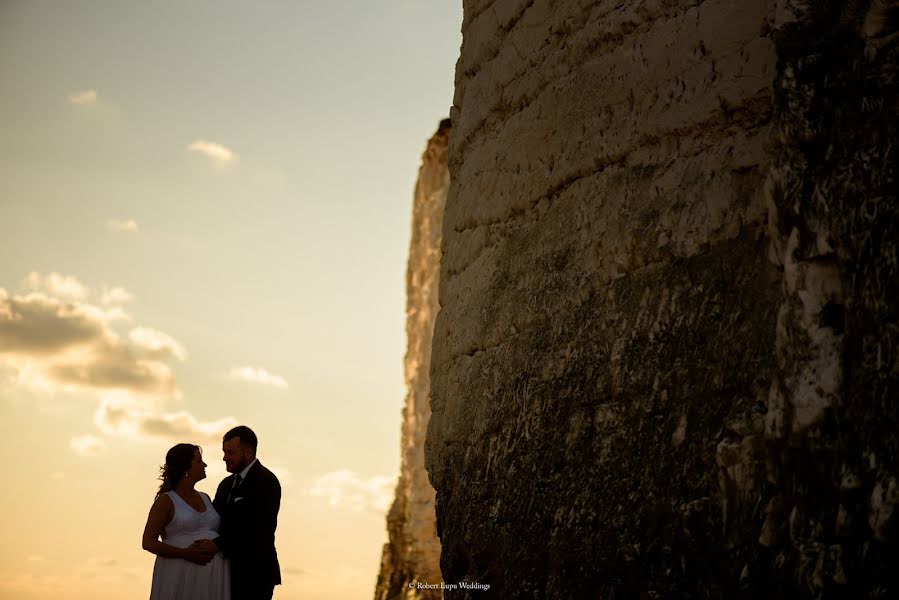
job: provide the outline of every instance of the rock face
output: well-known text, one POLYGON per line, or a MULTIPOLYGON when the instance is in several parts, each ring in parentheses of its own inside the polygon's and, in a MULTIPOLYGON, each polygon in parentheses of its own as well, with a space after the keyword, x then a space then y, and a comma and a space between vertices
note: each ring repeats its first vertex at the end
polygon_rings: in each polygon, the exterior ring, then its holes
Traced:
POLYGON ((439 568, 440 545, 435 528, 435 494, 424 468, 424 439, 431 414, 429 392, 430 385, 429 372, 434 321, 438 311, 437 294, 440 265, 441 228, 449 180, 447 161, 447 147, 450 131, 450 121, 445 119, 429 142, 423 156, 413 202, 412 234, 407 272, 407 329, 408 346, 405 362, 407 394, 403 415, 401 472, 393 504, 387 518, 389 541, 383 548, 381 569, 375 594, 375 600, 413 599, 428 600, 441 597, 440 592, 407 588, 409 583, 417 581, 435 583, 441 580, 439 568))
POLYGON ((451 180, 443 226, 440 302, 431 361, 431 416, 424 457, 434 487, 443 579, 490 585, 489 590, 446 592, 452 598, 622 598, 891 597, 896 588, 899 433, 899 295, 895 166, 897 21, 895 3, 722 0, 690 1, 466 0, 449 157, 451 180))

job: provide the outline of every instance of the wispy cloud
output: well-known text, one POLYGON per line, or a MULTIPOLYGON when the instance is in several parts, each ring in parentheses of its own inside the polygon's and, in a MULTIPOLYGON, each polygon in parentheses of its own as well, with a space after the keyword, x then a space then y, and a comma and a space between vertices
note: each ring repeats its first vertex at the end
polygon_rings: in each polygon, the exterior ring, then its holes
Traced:
POLYGON ((83 435, 71 439, 70 444, 70 448, 76 453, 82 456, 96 456, 106 451, 107 445, 103 440, 92 435, 83 435))
POLYGON ((95 414, 95 424, 104 434, 136 439, 157 437, 177 441, 188 441, 194 443, 207 443, 217 444, 225 432, 239 423, 234 417, 225 417, 212 421, 201 421, 187 411, 180 411, 168 413, 157 412, 148 404, 139 400, 127 393, 105 393, 95 414))
POLYGON ((23 598, 42 597, 65 598, 80 596, 86 588, 93 586, 97 589, 110 589, 111 586, 134 585, 137 578, 136 570, 120 564, 119 559, 111 557, 92 557, 68 562, 65 566, 48 570, 38 563, 31 567, 38 572, 18 571, 14 574, 0 573, 0 598, 23 598))
POLYGON ((109 557, 92 557, 88 559, 88 564, 92 566, 101 567, 115 567, 119 564, 117 559, 109 557))
POLYGON ((309 495, 327 498, 330 506, 345 508, 355 511, 360 511, 368 509, 380 512, 386 511, 392 501, 395 478, 383 476, 375 476, 367 479, 363 479, 350 469, 343 469, 326 474, 317 479, 308 490, 309 495))
POLYGON ((198 139, 188 145, 187 149, 204 155, 220 164, 226 164, 236 162, 239 158, 237 154, 230 149, 220 144, 200 139, 198 139))
POLYGON ((287 468, 277 464, 267 464, 268 468, 276 475, 283 489, 291 486, 293 480, 291 472, 287 468))
POLYGON ((272 373, 261 367, 243 366, 230 369, 229 375, 232 379, 272 386, 280 388, 287 388, 289 383, 282 377, 272 373))
POLYGON ((69 104, 82 105, 89 105, 96 104, 98 100, 98 91, 93 89, 69 93, 67 99, 69 104))
POLYGON ((110 230, 128 233, 139 233, 139 228, 138 223, 132 219, 117 219, 109 219, 107 222, 107 226, 110 230))

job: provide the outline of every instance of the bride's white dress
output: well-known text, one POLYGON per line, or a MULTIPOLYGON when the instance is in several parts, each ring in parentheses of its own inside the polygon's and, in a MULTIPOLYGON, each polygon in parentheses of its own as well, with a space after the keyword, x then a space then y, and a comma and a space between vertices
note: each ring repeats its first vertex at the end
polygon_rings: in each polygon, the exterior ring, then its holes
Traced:
MULTIPOLYGON (((211 561, 204 565, 199 565, 183 559, 161 557, 157 556, 153 574, 150 600, 230 600, 229 564, 218 552, 211 561)), ((164 542, 175 547, 184 548, 201 539, 215 539, 221 520, 207 494, 200 492, 206 508, 205 512, 198 512, 173 491, 165 493, 171 498, 175 508, 174 518, 165 528, 166 536, 164 542)))

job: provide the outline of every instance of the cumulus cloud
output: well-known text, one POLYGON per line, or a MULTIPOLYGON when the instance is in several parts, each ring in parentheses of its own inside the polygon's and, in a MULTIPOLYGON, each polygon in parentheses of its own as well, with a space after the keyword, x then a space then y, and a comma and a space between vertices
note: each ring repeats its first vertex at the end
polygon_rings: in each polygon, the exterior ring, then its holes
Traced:
POLYGON ((98 100, 98 92, 94 89, 90 89, 76 92, 73 92, 68 95, 67 99, 70 104, 81 105, 89 105, 96 104, 98 100))
POLYGON ((360 511, 368 509, 380 512, 386 511, 392 500, 395 478, 383 476, 375 476, 367 479, 363 479, 351 470, 343 469, 322 476, 314 482, 307 492, 311 495, 326 498, 331 506, 347 508, 354 511, 360 511))
POLYGON ((151 358, 160 359, 175 358, 181 361, 186 359, 187 353, 183 346, 170 336, 160 331, 146 327, 138 327, 131 330, 129 334, 129 338, 134 345, 145 350, 151 358))
MULTIPOLYGON (((142 325, 132 327, 125 336, 113 327, 124 318, 119 306, 102 307, 84 301, 92 292, 74 279, 61 276, 44 277, 34 273, 25 282, 34 291, 13 295, 0 287, 0 370, 12 370, 10 385, 38 388, 50 393, 61 391, 99 394, 100 403, 93 420, 100 434, 137 440, 162 438, 171 441, 218 445, 224 432, 239 423, 231 416, 210 420, 201 420, 186 410, 164 410, 166 400, 181 397, 169 362, 186 360, 187 350, 168 333, 142 325), (51 290, 75 299, 56 297, 44 290, 51 290)), ((107 450, 103 438, 88 434, 74 437, 68 442, 72 451, 83 456, 93 456, 107 450)), ((100 301, 109 304, 131 298, 123 288, 106 288, 100 301)), ((60 472, 48 475, 53 479, 66 477, 60 472)))
POLYGON ((232 379, 283 388, 287 388, 288 384, 284 378, 278 375, 272 373, 260 367, 245 366, 241 367, 235 367, 230 370, 229 375, 232 379))
POLYGON ((226 164, 238 161, 238 155, 228 148, 220 144, 204 140, 198 139, 191 143, 187 148, 188 150, 202 154, 221 164, 226 164))
POLYGON ((134 297, 125 289, 121 287, 116 287, 108 288, 108 287, 103 290, 100 301, 102 305, 119 304, 130 302, 134 297))
MULTIPOLYGON (((46 389, 121 389, 139 393, 171 397, 178 395, 172 370, 163 360, 170 358, 181 359, 185 354, 183 348, 168 336, 148 328, 135 328, 137 332, 130 341, 123 338, 111 327, 114 321, 127 318, 117 307, 108 310, 80 301, 71 301, 36 291, 21 295, 10 295, 0 287, 0 366, 12 369, 16 374, 14 380, 17 384, 46 389)), ((71 278, 43 278, 37 276, 28 278, 46 287, 57 286, 57 292, 78 296, 87 294, 72 285, 61 285, 71 278)))
POLYGON ((107 227, 114 231, 129 233, 136 233, 140 230, 137 222, 132 219, 111 219, 107 221, 107 227))
POLYGON ((26 288, 38 291, 44 291, 50 294, 67 299, 74 300, 83 300, 89 295, 89 289, 74 277, 61 275, 55 272, 42 276, 40 273, 32 271, 25 279, 24 284, 26 288))
POLYGON ((95 424, 103 433, 135 439, 151 437, 164 438, 175 441, 187 441, 200 444, 207 443, 217 444, 226 431, 239 424, 233 417, 226 417, 213 421, 201 421, 187 411, 160 413, 126 393, 110 393, 105 394, 95 415, 95 424))
POLYGON ((107 448, 106 443, 101 439, 91 435, 83 435, 71 439, 70 444, 70 448, 76 453, 82 456, 95 456, 104 452, 107 448))

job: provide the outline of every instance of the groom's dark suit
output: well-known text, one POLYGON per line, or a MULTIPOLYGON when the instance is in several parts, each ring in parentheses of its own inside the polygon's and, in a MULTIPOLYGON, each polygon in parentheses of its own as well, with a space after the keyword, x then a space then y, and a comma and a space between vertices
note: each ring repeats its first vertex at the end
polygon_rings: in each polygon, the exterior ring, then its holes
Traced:
POLYGON ((213 503, 216 510, 221 515, 220 536, 213 540, 230 563, 232 600, 247 600, 268 599, 272 597, 273 586, 281 583, 280 571, 274 541, 281 495, 280 483, 274 474, 257 461, 250 468, 242 482, 234 489, 235 475, 228 476, 219 484, 213 503))

